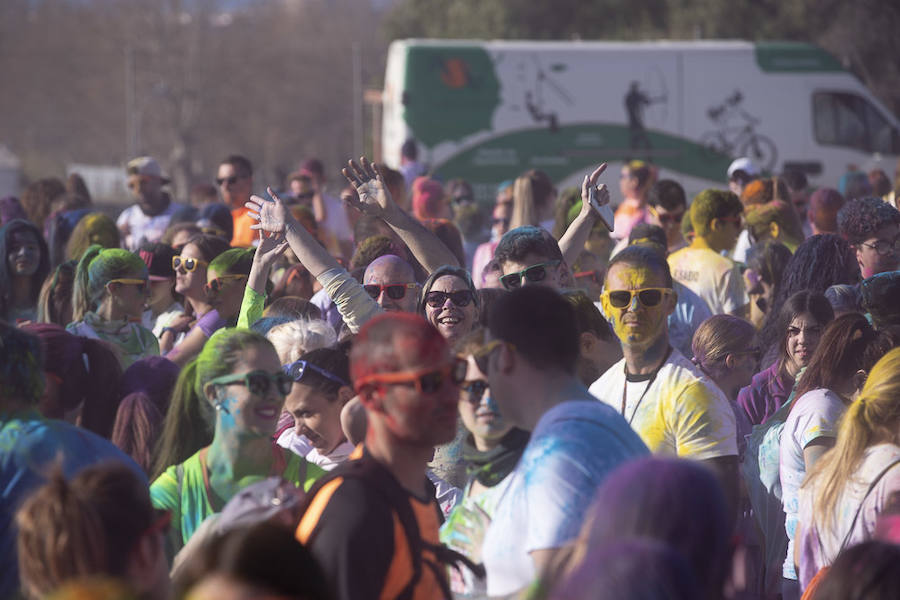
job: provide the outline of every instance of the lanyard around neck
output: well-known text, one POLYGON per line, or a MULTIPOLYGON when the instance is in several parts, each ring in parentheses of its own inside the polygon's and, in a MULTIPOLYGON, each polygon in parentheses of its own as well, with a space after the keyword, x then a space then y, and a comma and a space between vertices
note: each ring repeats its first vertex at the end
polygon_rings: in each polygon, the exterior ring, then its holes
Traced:
MULTIPOLYGON (((631 425, 640 406, 642 401, 649 390, 652 386, 660 370, 666 363, 671 353, 672 348, 670 345, 661 361, 651 373, 646 387, 640 396, 631 415, 630 419, 627 419, 628 424, 631 425)), ((623 386, 623 390, 621 406, 621 413, 624 419, 627 400, 627 389, 628 381, 627 362, 624 367, 625 378, 625 382, 623 386)))

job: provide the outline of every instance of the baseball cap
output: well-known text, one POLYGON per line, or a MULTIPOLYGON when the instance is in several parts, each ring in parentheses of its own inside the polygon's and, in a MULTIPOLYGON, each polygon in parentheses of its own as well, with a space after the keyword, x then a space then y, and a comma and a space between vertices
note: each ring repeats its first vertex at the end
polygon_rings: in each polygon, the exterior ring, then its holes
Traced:
POLYGON ((755 177, 760 175, 760 170, 748 157, 740 157, 732 162, 728 168, 727 173, 728 178, 731 179, 734 173, 739 170, 755 177))
POLYGON ((131 159, 127 164, 126 169, 126 173, 130 175, 153 176, 162 179, 164 183, 168 183, 170 180, 162 174, 162 170, 159 164, 153 157, 147 156, 131 159))
POLYGON ((173 279, 176 274, 172 267, 172 258, 178 253, 171 247, 161 243, 146 243, 139 249, 138 254, 148 267, 149 280, 154 281, 159 281, 173 279))

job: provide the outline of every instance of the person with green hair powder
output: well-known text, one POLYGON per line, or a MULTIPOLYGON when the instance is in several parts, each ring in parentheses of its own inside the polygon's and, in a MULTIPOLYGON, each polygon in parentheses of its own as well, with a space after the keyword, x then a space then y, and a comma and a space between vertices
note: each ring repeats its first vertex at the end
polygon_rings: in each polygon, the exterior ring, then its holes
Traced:
MULTIPOLYGON (((173 521, 169 539, 171 551, 176 552, 185 545, 207 516, 221 511, 230 499, 247 486, 272 476, 278 476, 306 490, 324 473, 322 469, 290 451, 275 445, 273 438, 286 394, 290 391, 293 381, 283 372, 276 350, 265 337, 250 330, 225 328, 214 333, 196 359, 183 369, 174 393, 185 404, 194 404, 204 416, 205 425, 213 430, 211 442, 180 463, 168 467, 150 486, 151 498, 155 508, 172 511, 173 521)), ((167 421, 166 428, 175 425, 167 421)))
POLYGON ((117 248, 105 249, 98 245, 92 245, 83 254, 76 269, 73 297, 73 322, 65 326, 68 331, 76 335, 102 340, 110 344, 124 370, 134 362, 142 358, 159 354, 159 347, 157 339, 152 332, 141 325, 142 314, 148 297, 148 273, 146 265, 140 257, 126 250, 117 248))

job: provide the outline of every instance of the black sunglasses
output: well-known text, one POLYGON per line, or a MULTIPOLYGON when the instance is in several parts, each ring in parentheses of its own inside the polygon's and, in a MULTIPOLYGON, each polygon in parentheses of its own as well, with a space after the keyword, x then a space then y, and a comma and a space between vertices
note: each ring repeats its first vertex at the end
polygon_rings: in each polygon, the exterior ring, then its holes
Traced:
POLYGON ((234 185, 238 181, 244 177, 242 176, 235 175, 225 178, 216 178, 216 182, 219 187, 227 183, 229 185, 234 185))
POLYGON ((473 301, 474 296, 471 290, 458 290, 453 292, 435 291, 429 291, 425 296, 424 301, 429 307, 438 308, 443 306, 449 297, 452 303, 458 307, 464 307, 469 305, 473 301))
POLYGON ((505 289, 510 290, 518 288, 522 285, 522 280, 523 276, 528 282, 539 282, 545 280, 547 273, 547 267, 554 267, 560 264, 561 260, 555 260, 533 265, 521 271, 504 275, 499 278, 505 289))
POLYGON ((268 394, 271 386, 275 384, 275 388, 280 395, 285 396, 290 393, 294 381, 284 373, 280 372, 276 374, 272 374, 262 370, 256 370, 246 373, 227 375, 213 379, 208 383, 221 385, 230 384, 244 384, 253 395, 264 396, 268 394))
POLYGON ((471 382, 461 388, 467 395, 466 400, 471 404, 475 405, 480 404, 485 392, 489 387, 488 382, 481 380, 477 380, 471 382))
POLYGON ((606 292, 609 302, 612 307, 621 309, 630 306, 635 295, 638 297, 640 303, 645 307, 655 307, 661 302, 663 297, 672 291, 666 288, 647 288, 638 290, 617 290, 606 292))
POLYGON ((301 359, 283 367, 284 372, 295 382, 301 382, 305 374, 307 374, 311 371, 316 373, 329 380, 343 386, 350 386, 349 382, 323 368, 309 362, 301 359))
POLYGON ((418 284, 414 283, 407 283, 405 284, 389 284, 385 285, 375 284, 368 284, 363 286, 364 290, 374 299, 377 299, 381 294, 383 290, 387 297, 394 300, 399 300, 405 297, 408 289, 418 289, 418 284))

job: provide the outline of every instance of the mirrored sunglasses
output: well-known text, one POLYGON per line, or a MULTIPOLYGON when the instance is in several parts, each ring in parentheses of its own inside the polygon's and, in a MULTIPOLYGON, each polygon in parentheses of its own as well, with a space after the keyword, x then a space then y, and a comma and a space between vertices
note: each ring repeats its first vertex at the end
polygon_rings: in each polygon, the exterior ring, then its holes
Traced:
POLYGON ((198 266, 208 266, 208 262, 199 259, 187 257, 183 257, 180 255, 176 255, 172 257, 172 266, 173 270, 177 270, 182 267, 187 272, 194 272, 198 266))
POLYGON ((560 259, 546 262, 533 265, 523 270, 501 276, 500 280, 505 289, 512 290, 521 287, 523 279, 533 283, 542 281, 547 277, 547 267, 555 267, 561 263, 560 259))
POLYGON ((429 307, 436 308, 443 307, 449 297, 452 303, 458 307, 464 307, 469 305, 473 301, 474 296, 471 290, 458 290, 453 292, 435 291, 431 291, 426 294, 424 300, 429 307))

